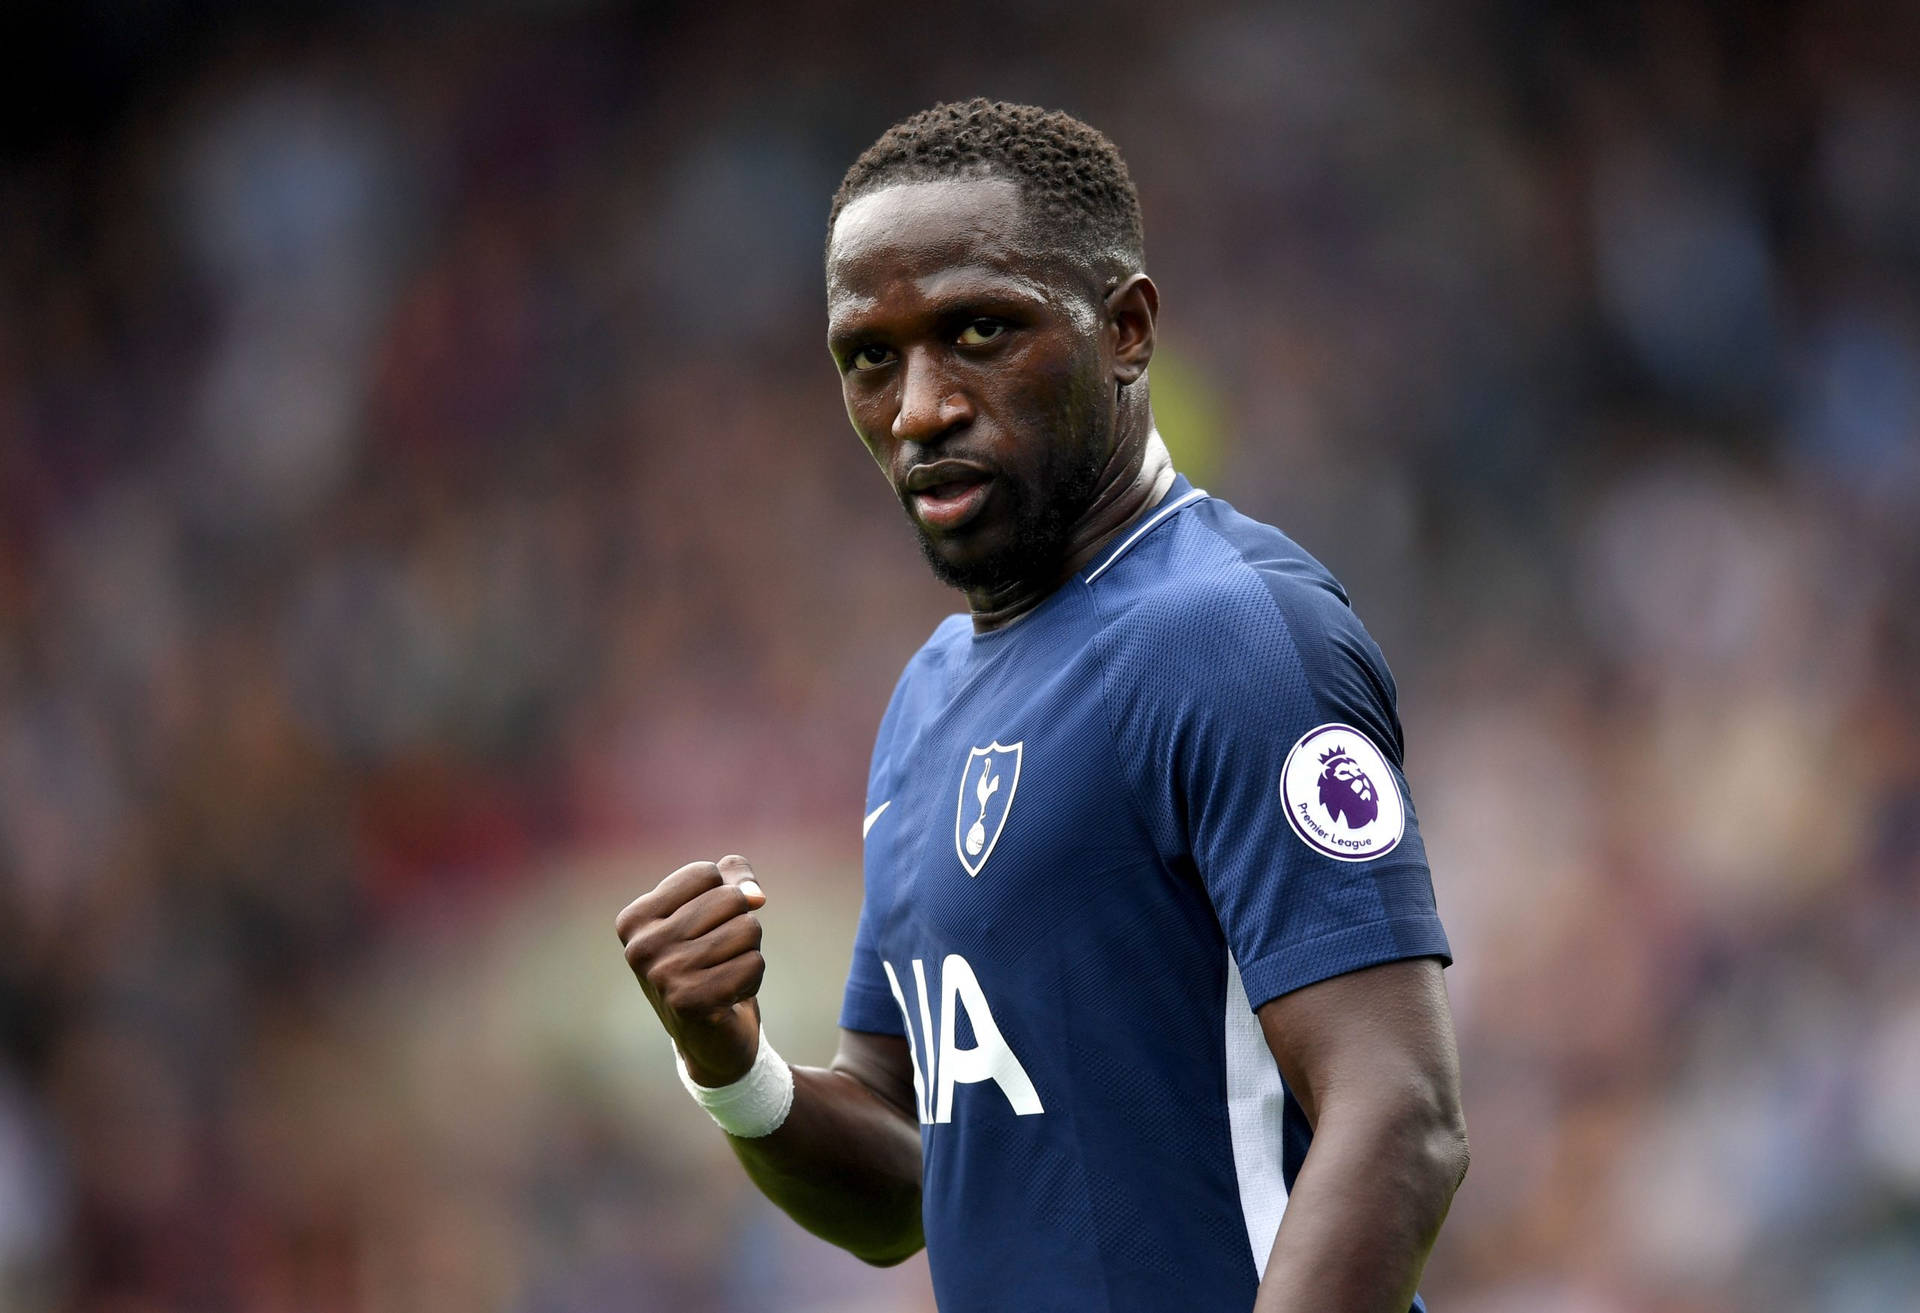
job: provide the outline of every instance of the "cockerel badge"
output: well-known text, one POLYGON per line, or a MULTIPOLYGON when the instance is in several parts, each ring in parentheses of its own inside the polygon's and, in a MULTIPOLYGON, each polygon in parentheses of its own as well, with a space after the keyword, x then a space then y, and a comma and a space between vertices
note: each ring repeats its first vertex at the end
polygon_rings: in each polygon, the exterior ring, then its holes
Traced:
POLYGON ((1019 782, 1023 742, 1007 746, 996 741, 985 747, 972 747, 963 771, 956 811, 955 842, 958 858, 970 876, 977 876, 992 853, 1004 829, 1019 782))

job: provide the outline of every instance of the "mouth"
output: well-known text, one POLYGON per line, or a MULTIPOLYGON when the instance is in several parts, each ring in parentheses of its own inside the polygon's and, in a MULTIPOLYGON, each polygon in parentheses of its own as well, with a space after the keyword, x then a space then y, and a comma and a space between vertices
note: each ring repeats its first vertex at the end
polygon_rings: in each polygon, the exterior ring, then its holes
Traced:
POLYGON ((951 532, 962 527, 978 515, 991 495, 993 476, 979 468, 954 462, 940 462, 935 465, 915 467, 906 483, 907 501, 916 518, 929 529, 941 532, 951 532))

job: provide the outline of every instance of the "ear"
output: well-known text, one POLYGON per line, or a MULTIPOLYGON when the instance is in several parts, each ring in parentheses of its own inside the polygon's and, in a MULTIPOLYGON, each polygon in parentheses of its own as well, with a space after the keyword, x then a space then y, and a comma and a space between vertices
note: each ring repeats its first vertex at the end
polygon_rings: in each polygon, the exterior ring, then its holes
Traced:
POLYGON ((1135 273, 1126 277, 1106 295, 1105 303, 1108 319, 1108 331, 1113 335, 1114 377, 1123 386, 1137 381, 1146 371, 1155 347, 1155 325, 1158 309, 1158 291, 1150 278, 1143 273, 1135 273))

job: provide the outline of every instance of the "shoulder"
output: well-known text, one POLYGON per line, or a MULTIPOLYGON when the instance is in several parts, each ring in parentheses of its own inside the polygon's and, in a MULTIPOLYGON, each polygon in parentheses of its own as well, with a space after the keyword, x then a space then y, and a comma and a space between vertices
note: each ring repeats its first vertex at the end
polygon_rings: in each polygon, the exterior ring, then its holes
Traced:
POLYGON ((954 613, 944 618, 907 663, 902 676, 903 681, 919 673, 944 668, 956 655, 964 652, 972 634, 971 618, 967 613, 954 613))
POLYGON ((907 662, 895 686, 882 721, 883 737, 903 714, 911 714, 915 705, 937 696, 948 684, 957 665, 964 662, 972 631, 970 617, 963 612, 945 617, 907 662))
POLYGON ((1186 508, 1159 531, 1145 538, 1087 586, 1113 649, 1147 648, 1178 664, 1226 660, 1266 671, 1275 660, 1297 664, 1309 679, 1355 660, 1384 669, 1384 664, 1336 578, 1314 557, 1277 528, 1245 516, 1220 499, 1208 497, 1186 508))
POLYGON ((1275 527, 1252 519, 1209 497, 1185 509, 1087 584, 1099 622, 1103 689, 1118 723, 1176 739, 1201 726, 1238 726, 1245 732, 1294 737, 1314 724, 1343 723, 1360 727, 1397 760, 1402 748, 1395 684, 1385 658, 1349 605, 1346 592, 1322 564, 1275 527))

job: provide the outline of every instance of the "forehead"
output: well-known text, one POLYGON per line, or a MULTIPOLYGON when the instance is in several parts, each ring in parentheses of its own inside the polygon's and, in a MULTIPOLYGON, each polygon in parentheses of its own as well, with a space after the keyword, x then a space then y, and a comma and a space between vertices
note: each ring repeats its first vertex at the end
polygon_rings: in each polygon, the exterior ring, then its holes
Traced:
POLYGON ((1003 178, 899 184, 869 193, 848 204, 835 221, 827 254, 827 285, 830 316, 856 313, 891 294, 910 289, 926 294, 942 283, 991 281, 1014 285, 1031 294, 1054 300, 1071 276, 1067 263, 1032 231, 1018 184, 1003 178))

